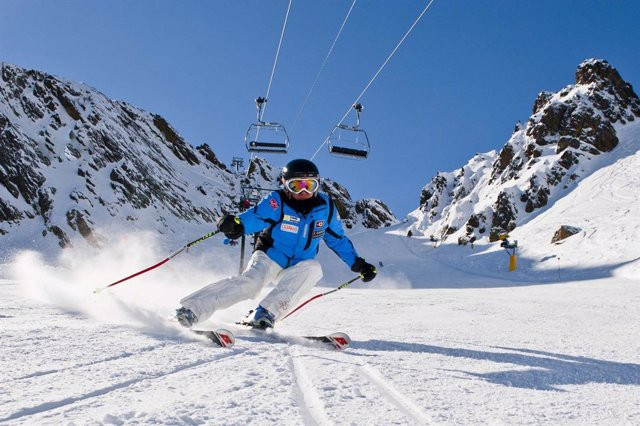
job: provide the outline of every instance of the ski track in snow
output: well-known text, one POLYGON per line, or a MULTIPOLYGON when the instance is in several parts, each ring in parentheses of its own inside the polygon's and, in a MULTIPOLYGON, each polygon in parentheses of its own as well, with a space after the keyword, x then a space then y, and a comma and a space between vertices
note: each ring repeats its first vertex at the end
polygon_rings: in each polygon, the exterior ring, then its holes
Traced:
POLYGON ((296 389, 295 394, 302 411, 302 416, 306 424, 321 425, 326 425, 331 424, 325 413, 325 408, 316 390, 308 377, 306 370, 300 358, 298 348, 290 348, 288 354, 291 360, 292 369, 294 373, 296 389))
POLYGON ((23 380, 55 373, 59 373, 65 371, 75 369, 80 369, 84 367, 95 365, 111 361, 114 361, 133 356, 140 353, 155 350, 166 346, 170 343, 164 342, 162 343, 141 348, 135 352, 126 352, 95 361, 84 363, 80 363, 76 365, 66 368, 38 371, 19 377, 13 379, 9 379, 9 381, 18 380, 23 380))
POLYGON ((383 418, 398 424, 430 424, 434 422, 408 398, 399 391, 372 366, 348 361, 349 353, 330 353, 324 356, 316 353, 302 354, 302 348, 293 345, 289 350, 296 387, 294 392, 301 406, 302 416, 306 424, 320 425, 343 424, 346 420, 342 413, 354 410, 346 408, 343 404, 367 398, 367 409, 360 408, 361 414, 358 418, 365 418, 373 407, 377 407, 385 414, 375 417, 379 419, 383 418), (338 387, 326 382, 333 376, 341 379, 350 378, 341 383, 342 392, 336 393, 338 387), (306 365, 313 359, 322 361, 324 367, 306 365))
MULTIPOLYGON (((214 362, 219 361, 236 353, 246 351, 246 349, 227 353, 220 353, 206 359, 199 359, 193 362, 176 366, 167 370, 140 375, 130 379, 103 387, 74 396, 51 401, 43 402, 37 405, 24 407, 3 418, 0 418, 0 422, 3 421, 15 420, 27 416, 46 413, 44 412, 57 409, 74 403, 105 395, 109 393, 120 389, 129 387, 140 382, 162 378, 190 369, 214 362)), ((121 360, 123 357, 114 357, 113 360, 121 360)), ((27 386, 32 387, 31 382, 27 386)), ((86 365, 95 365, 95 363, 86 365)), ((51 387, 47 390, 51 391, 51 387)))
POLYGON ((383 378, 382 374, 369 364, 362 364, 359 368, 360 373, 377 386, 381 394, 394 404, 410 418, 411 418, 418 424, 430 424, 434 423, 432 419, 407 397, 400 392, 391 384, 387 380, 383 378))
MULTIPOLYGON (((298 403, 304 424, 317 425, 341 424, 345 421, 339 414, 342 410, 337 407, 326 407, 323 401, 323 395, 328 391, 335 390, 332 386, 323 385, 327 378, 326 374, 320 375, 316 372, 315 381, 310 376, 311 371, 322 371, 306 365, 304 358, 313 358, 322 359, 330 368, 339 377, 344 373, 351 374, 353 383, 352 388, 369 388, 374 391, 367 397, 377 405, 387 406, 386 411, 396 409, 400 412, 396 414, 403 424, 434 424, 433 420, 414 403, 387 380, 373 366, 366 364, 355 364, 338 358, 345 358, 345 354, 333 353, 321 344, 285 334, 273 332, 261 336, 259 331, 256 337, 276 342, 289 344, 285 353, 290 360, 290 366, 293 376, 293 396, 298 403), (315 353, 305 354, 301 351, 312 349, 321 349, 336 358, 321 356, 315 353), (345 373, 345 367, 351 371, 345 373)), ((240 341, 245 336, 239 336, 240 341)))

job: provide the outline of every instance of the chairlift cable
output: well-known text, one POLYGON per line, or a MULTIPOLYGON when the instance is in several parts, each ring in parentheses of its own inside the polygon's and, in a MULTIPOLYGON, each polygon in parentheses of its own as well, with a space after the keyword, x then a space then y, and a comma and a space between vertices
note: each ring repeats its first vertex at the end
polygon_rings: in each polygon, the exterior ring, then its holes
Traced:
MULTIPOLYGON (((267 90, 265 98, 268 100, 271 88, 272 83, 276 68, 279 56, 280 51, 286 28, 291 7, 292 3, 292 0, 289 0, 288 7, 286 13, 285 18, 281 32, 279 41, 271 73, 267 90)), ((265 101, 264 106, 260 112, 259 121, 262 121, 262 117, 267 105, 265 101)))
POLYGON ((353 0, 352 4, 345 17, 330 48, 321 65, 319 70, 316 75, 311 87, 308 92, 297 114, 291 127, 291 132, 292 134, 302 113, 312 93, 316 86, 320 76, 325 67, 340 36, 346 24, 355 5, 358 0, 353 0))
MULTIPOLYGON (((255 128, 255 135, 254 144, 258 145, 260 131, 263 126, 267 126, 271 128, 284 128, 277 123, 265 123, 263 120, 263 116, 266 110, 267 102, 270 92, 281 48, 289 17, 292 3, 292 0, 289 0, 276 52, 272 68, 265 97, 258 97, 256 100, 256 104, 258 108, 258 112, 257 117, 258 123, 251 125, 245 137, 245 144, 248 143, 247 138, 248 138, 252 128, 255 128)), ((247 148, 251 153, 248 166, 246 171, 246 175, 249 176, 249 170, 256 155, 247 144, 247 148)), ((286 139, 285 144, 285 153, 288 146, 288 138, 284 130, 286 139)), ((271 145, 273 144, 267 143, 261 145, 271 145)))
MULTIPOLYGON (((356 99, 349 107, 337 125, 341 125, 353 107, 364 95, 368 89, 382 71, 393 56, 427 11, 428 11, 435 0, 430 0, 422 11, 407 31, 371 79, 356 99)), ((330 135, 325 138, 311 158, 312 161, 323 146, 328 142, 330 135)))

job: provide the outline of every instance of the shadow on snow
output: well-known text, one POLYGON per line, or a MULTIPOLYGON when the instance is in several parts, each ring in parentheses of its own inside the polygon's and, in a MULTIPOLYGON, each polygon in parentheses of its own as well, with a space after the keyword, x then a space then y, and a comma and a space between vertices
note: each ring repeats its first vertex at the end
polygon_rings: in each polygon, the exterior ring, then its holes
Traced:
POLYGON ((578 385, 597 383, 628 385, 640 385, 640 364, 614 362, 579 356, 574 356, 521 348, 494 347, 508 352, 496 352, 436 346, 417 343, 407 343, 379 340, 367 340, 369 341, 353 342, 351 348, 372 351, 394 351, 441 355, 451 357, 488 361, 506 364, 514 364, 529 368, 525 370, 508 370, 496 372, 480 373, 460 370, 456 370, 471 376, 477 377, 489 382, 505 386, 541 390, 565 391, 557 386, 578 385))

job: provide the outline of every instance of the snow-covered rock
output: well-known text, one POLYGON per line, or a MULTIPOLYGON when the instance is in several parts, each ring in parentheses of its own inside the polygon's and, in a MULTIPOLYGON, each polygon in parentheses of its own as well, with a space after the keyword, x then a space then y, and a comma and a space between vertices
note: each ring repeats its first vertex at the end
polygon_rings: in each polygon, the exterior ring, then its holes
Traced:
MULTIPOLYGON (((585 178, 601 167, 610 164, 618 158, 613 152, 619 144, 619 132, 640 117, 640 101, 632 88, 606 60, 589 59, 578 66, 575 83, 555 93, 541 92, 534 103, 532 114, 526 126, 518 124, 509 140, 499 152, 493 151, 476 155, 464 166, 455 172, 439 173, 424 187, 420 199, 420 207, 409 215, 414 220, 411 229, 440 240, 456 237, 459 244, 465 244, 485 237, 495 242, 500 234, 511 232, 572 191, 585 178)), ((640 141, 632 141, 625 149, 640 149, 640 141)))
POLYGON ((365 229, 375 229, 392 225, 399 222, 383 201, 375 199, 366 199, 353 201, 347 189, 338 183, 327 178, 322 180, 321 190, 330 195, 335 202, 339 214, 343 221, 347 231, 353 231, 365 229))

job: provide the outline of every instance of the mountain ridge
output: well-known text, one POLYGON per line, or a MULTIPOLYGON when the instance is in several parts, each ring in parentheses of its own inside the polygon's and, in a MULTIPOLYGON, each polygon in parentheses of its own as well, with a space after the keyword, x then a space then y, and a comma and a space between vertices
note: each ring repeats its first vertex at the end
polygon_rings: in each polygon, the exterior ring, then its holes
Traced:
MULTIPOLYGON (((210 145, 191 146, 165 118, 122 101, 112 100, 86 84, 76 83, 35 70, 28 70, 3 62, 0 81, 0 234, 4 246, 50 250, 69 246, 77 236, 93 246, 101 246, 109 236, 97 231, 112 225, 131 230, 153 230, 179 242, 182 236, 208 232, 222 214, 237 211, 242 197, 242 185, 275 189, 279 170, 262 158, 253 159, 245 174, 236 174, 219 160, 210 145)), ((389 225, 398 222, 390 211, 374 200, 353 201, 343 186, 336 184, 339 189, 332 192, 349 228, 365 228, 389 225)))

